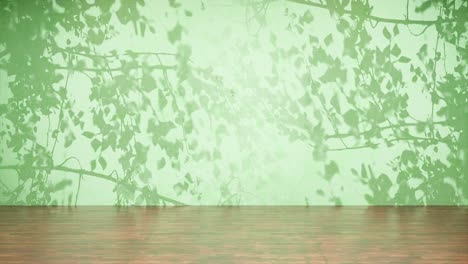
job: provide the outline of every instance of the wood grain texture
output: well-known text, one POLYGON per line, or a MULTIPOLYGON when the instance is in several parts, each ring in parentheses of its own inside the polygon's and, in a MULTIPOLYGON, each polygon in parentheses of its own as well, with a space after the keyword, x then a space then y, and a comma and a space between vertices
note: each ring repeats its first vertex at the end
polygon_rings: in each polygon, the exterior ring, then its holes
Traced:
POLYGON ((246 206, 242 207, 133 207, 126 208, 110 207, 0 207, 0 263, 468 263, 468 207, 264 207, 246 206))

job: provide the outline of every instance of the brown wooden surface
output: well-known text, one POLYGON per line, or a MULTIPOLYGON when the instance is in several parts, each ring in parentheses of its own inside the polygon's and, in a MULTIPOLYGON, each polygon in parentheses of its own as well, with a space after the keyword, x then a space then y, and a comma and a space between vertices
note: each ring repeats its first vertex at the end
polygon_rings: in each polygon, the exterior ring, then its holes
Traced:
POLYGON ((0 263, 468 263, 468 207, 274 207, 132 207, 128 208, 106 207, 0 207, 0 263))

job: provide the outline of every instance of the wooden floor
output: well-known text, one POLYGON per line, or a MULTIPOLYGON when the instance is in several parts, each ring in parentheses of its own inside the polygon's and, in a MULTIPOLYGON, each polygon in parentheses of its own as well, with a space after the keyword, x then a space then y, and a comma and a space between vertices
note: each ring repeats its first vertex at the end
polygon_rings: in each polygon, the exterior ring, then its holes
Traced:
POLYGON ((0 263, 294 263, 468 263, 468 207, 273 207, 132 207, 128 208, 106 207, 0 207, 0 263))

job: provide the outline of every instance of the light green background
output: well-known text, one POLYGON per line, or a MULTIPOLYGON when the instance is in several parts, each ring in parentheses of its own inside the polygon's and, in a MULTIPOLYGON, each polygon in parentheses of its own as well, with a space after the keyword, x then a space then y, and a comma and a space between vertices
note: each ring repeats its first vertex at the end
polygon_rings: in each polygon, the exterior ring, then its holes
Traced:
MULTIPOLYGON (((200 101, 206 93, 229 99, 216 109, 200 109, 192 113, 196 134, 189 139, 208 151, 218 149, 220 159, 192 160, 186 161, 184 152, 179 159, 180 169, 165 167, 159 170, 156 163, 165 155, 161 148, 151 144, 151 138, 143 131, 138 136, 139 142, 149 147, 147 166, 153 175, 148 186, 156 186, 159 193, 190 205, 335 205, 373 205, 364 197, 372 190, 350 171, 354 168, 360 173, 362 165, 370 166, 376 175, 386 174, 392 182, 388 197, 393 197, 398 189, 396 181, 397 173, 391 169, 390 162, 408 148, 407 142, 397 142, 392 148, 383 145, 376 149, 355 149, 328 153, 326 161, 316 161, 310 144, 300 139, 295 140, 278 128, 284 121, 277 118, 268 118, 267 111, 289 111, 286 106, 289 101, 300 100, 306 89, 297 76, 305 71, 305 67, 295 68, 295 57, 283 58, 274 63, 270 55, 281 48, 287 49, 296 46, 304 58, 310 55, 310 48, 300 49, 301 43, 307 43, 309 36, 315 36, 321 41, 332 32, 334 40, 326 51, 340 59, 342 47, 336 27, 337 19, 326 10, 285 1, 271 1, 263 13, 252 16, 252 1, 183 1, 182 7, 175 9, 169 7, 166 1, 148 1, 141 13, 154 21, 156 34, 147 33, 144 37, 136 35, 131 24, 123 26, 113 17, 118 35, 98 47, 96 53, 107 54, 113 50, 120 54, 128 51, 177 53, 177 45, 182 43, 191 46, 191 60, 199 68, 212 68, 214 73, 222 78, 222 86, 194 76, 183 82, 185 86, 199 91, 200 101), (308 9, 313 16, 313 21, 305 26, 303 34, 287 30, 288 24, 295 20, 285 14, 287 8, 289 14, 296 13, 301 15, 308 9), (183 26, 181 42, 173 44, 168 41, 167 34, 177 22, 183 26), (329 180, 324 177, 324 165, 333 159, 338 165, 340 171, 329 180), (183 181, 187 172, 198 185, 191 183, 188 191, 178 194, 175 185, 183 181), (276 75, 281 85, 270 86, 266 79, 271 76, 273 63, 278 69, 276 75), (267 107, 265 103, 271 95, 284 104, 282 109, 267 107), (228 133, 216 135, 216 126, 222 123, 229 129, 228 133), (184 10, 191 10, 192 17, 184 16, 184 10), (271 35, 276 37, 277 46, 272 45, 271 35)), ((93 131, 91 104, 89 98, 91 82, 87 76, 79 72, 70 74, 67 96, 74 101, 74 109, 84 111, 85 129, 75 128, 76 140, 70 147, 64 149, 62 137, 54 154, 55 165, 72 156, 77 157, 84 168, 90 170, 89 163, 96 155, 86 137, 81 136, 82 131, 93 131)), ((77 205, 112 205, 116 203, 115 183, 85 175, 81 183, 77 205)), ((404 56, 414 60, 421 45, 428 44, 429 55, 434 52, 437 31, 432 25, 421 36, 412 36, 409 31, 420 32, 425 27, 416 25, 399 25, 400 34, 391 39, 400 46, 404 56)), ((403 81, 412 89, 406 89, 409 97, 407 111, 415 120, 427 120, 431 114, 431 100, 421 83, 412 83, 408 67, 401 66, 403 81)), ((78 174, 53 170, 48 179, 50 185, 69 178, 72 184, 51 195, 56 204, 67 205, 71 194, 73 205, 78 185, 78 174)), ((374 16, 399 19, 403 19, 406 12, 406 1, 372 1, 374 16)), ((383 48, 388 43, 382 32, 384 25, 391 31, 393 24, 380 23, 374 28, 365 22, 373 44, 383 48)), ((438 76, 454 70, 456 52, 454 46, 447 43, 445 64, 439 63, 436 69, 438 76)), ((467 204, 467 194, 462 192, 464 182, 447 177, 443 181, 450 185, 457 198, 452 204, 467 204)), ((118 159, 122 153, 103 152, 107 162, 106 170, 97 166, 96 171, 108 175, 113 169, 121 170, 118 159)), ((0 103, 5 104, 12 95, 8 84, 7 69, 1 68, 0 103)), ((433 20, 437 18, 437 10, 433 7, 422 14, 413 11, 418 2, 411 2, 410 19, 433 20)), ((5 146, 8 137, 3 137, 1 166, 19 163, 12 151, 5 146)), ((18 184, 17 174, 14 170, 1 170, 1 181, 11 190, 18 184)), ((37 141, 45 145, 48 126, 47 118, 43 116, 38 124, 37 141)), ((438 152, 432 154, 435 159, 446 163, 451 150, 441 144, 438 152)), ((340 83, 330 83, 321 88, 325 97, 329 97, 340 83)), ((65 46, 69 35, 62 32, 55 37, 58 45, 65 46)), ((168 139, 177 140, 181 138, 180 128, 169 132, 168 139)), ((423 180, 415 178, 408 181, 409 186, 417 187, 423 180)), ((160 111, 162 117, 172 117, 171 108, 160 111)), ((342 147, 340 140, 331 140, 330 148, 342 147)), ((58 111, 51 115, 52 127, 57 124, 58 111)), ((28 193, 28 183, 18 198, 20 202, 28 193)), ((79 168, 75 160, 69 160, 67 167, 79 168)), ((351 78, 344 87, 356 88, 351 78)), ((327 131, 333 132, 331 125, 323 122, 327 131)), ((149 117, 151 112, 141 110, 144 117, 149 117)), ((171 58, 163 57, 167 64, 172 64, 171 58)), ((82 41, 71 36, 71 43, 82 41)), ((312 112, 312 107, 297 110, 312 112)), ((424 196, 422 192, 416 192, 416 198, 424 196)), ((347 139, 350 146, 354 144, 353 139, 347 139)), ((314 68, 315 73, 326 68, 314 68)), ((8 199, 4 196, 1 201, 5 204, 8 199)), ((419 204, 428 204, 423 198, 419 204)), ((173 83, 178 82, 171 76, 173 83)), ((343 56, 343 65, 347 65, 343 56)))

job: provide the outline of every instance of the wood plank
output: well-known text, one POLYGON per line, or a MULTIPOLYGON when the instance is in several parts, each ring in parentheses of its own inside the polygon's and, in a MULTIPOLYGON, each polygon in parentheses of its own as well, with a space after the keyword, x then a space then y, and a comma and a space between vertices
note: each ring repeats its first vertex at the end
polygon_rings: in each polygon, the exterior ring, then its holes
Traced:
POLYGON ((129 207, 125 208, 100 206, 92 207, 0 207, 0 263, 468 263, 468 207, 302 207, 286 206, 202 207, 129 207))

